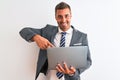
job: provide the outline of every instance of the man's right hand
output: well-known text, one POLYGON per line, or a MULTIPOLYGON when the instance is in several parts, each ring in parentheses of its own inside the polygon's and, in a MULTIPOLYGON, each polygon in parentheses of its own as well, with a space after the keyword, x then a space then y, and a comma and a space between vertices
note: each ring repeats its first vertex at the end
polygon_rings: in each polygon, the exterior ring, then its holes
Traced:
POLYGON ((47 49, 49 47, 54 47, 47 39, 37 34, 38 35, 33 36, 32 40, 35 41, 39 48, 40 46, 40 49, 47 49))

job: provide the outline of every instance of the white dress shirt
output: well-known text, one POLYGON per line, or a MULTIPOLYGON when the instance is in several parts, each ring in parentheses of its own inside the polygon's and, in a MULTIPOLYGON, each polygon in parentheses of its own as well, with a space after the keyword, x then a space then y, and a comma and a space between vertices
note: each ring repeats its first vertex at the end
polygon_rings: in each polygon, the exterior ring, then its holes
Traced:
MULTIPOLYGON (((65 43, 65 47, 69 47, 71 41, 73 30, 70 26, 70 30, 69 28, 66 32, 66 34, 65 39, 66 37, 65 43)), ((52 70, 48 71, 47 79, 45 80, 65 80, 63 76, 61 79, 58 79, 56 75, 57 71, 55 70, 52 70)), ((60 46, 61 32, 63 32, 58 26, 58 32, 55 37, 54 40, 54 45, 55 47, 59 47, 60 46)))
MULTIPOLYGON (((66 37, 65 43, 65 47, 69 47, 71 41, 73 30, 70 26, 70 30, 69 28, 66 32, 65 30, 66 34, 65 39, 66 37)), ((54 40, 54 45, 55 47, 59 47, 60 45, 61 33, 62 32, 64 32, 59 28, 58 27, 58 32, 55 37, 54 40)))

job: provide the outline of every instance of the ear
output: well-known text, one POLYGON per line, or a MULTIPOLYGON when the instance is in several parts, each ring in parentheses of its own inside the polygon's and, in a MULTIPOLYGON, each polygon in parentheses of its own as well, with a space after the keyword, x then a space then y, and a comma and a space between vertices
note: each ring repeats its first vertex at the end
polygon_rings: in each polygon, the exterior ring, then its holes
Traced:
POLYGON ((56 16, 55 14, 55 19, 57 19, 56 16))
POLYGON ((72 12, 70 12, 71 18, 72 16, 72 12))

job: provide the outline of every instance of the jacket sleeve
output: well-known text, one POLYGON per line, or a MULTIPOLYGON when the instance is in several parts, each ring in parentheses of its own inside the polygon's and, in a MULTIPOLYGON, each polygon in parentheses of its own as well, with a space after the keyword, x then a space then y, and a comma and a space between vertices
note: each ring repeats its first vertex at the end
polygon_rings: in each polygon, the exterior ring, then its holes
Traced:
POLYGON ((87 34, 83 34, 82 37, 82 46, 88 46, 87 60, 87 64, 86 67, 82 68, 83 69, 78 68, 80 69, 76 69, 76 71, 74 75, 73 76, 65 75, 65 80, 80 80, 80 74, 90 67, 92 63, 89 49, 87 37, 87 34))
POLYGON ((47 38, 47 40, 49 36, 50 37, 52 33, 50 32, 54 31, 52 30, 57 28, 55 28, 56 26, 51 25, 47 24, 46 26, 40 29, 27 27, 23 28, 19 33, 23 39, 25 39, 27 41, 33 41, 31 40, 34 35, 38 34, 42 36, 43 37, 47 38))
POLYGON ((80 69, 80 74, 90 67, 92 64, 92 62, 90 52, 88 42, 87 35, 86 33, 83 37, 83 43, 82 41, 83 46, 88 46, 87 59, 87 63, 86 67, 85 67, 82 69, 80 69))
POLYGON ((27 41, 31 41, 32 37, 37 34, 41 34, 42 33, 42 29, 38 29, 27 27, 25 28, 24 28, 18 33, 22 36, 21 37, 27 41))

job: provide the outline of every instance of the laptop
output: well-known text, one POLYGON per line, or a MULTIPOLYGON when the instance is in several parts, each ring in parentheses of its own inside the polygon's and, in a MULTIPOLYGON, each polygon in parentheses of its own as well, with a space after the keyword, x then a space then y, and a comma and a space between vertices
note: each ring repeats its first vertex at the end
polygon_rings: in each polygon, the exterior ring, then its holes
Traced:
POLYGON ((58 63, 62 65, 64 60, 64 63, 65 61, 68 67, 73 66, 73 67, 82 69, 83 68, 87 65, 87 58, 88 46, 76 46, 74 47, 60 47, 48 48, 47 50, 48 64, 48 69, 51 70, 56 70, 56 68, 55 68, 57 64, 58 63))

